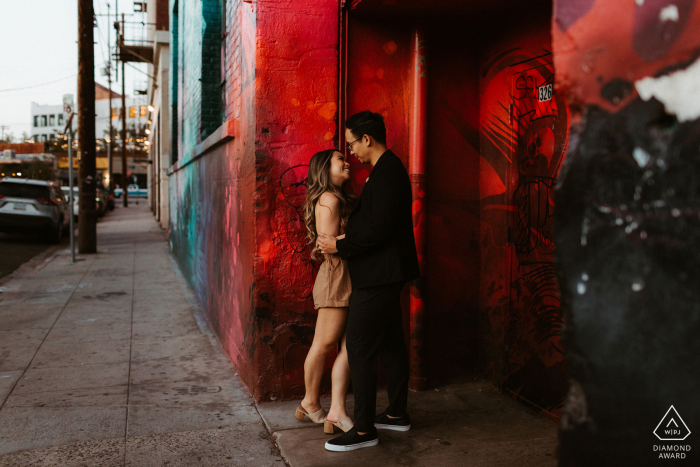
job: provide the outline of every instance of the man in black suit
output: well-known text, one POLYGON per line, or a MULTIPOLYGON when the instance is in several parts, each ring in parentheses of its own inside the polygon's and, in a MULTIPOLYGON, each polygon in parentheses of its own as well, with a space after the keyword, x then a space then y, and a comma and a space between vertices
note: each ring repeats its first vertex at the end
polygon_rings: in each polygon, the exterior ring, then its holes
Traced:
POLYGON ((365 111, 354 115, 347 120, 345 134, 349 150, 363 163, 372 163, 373 169, 364 187, 357 206, 350 215, 345 236, 340 238, 319 234, 318 244, 323 253, 338 253, 348 264, 353 289, 350 301, 347 328, 347 348, 355 401, 355 427, 343 435, 326 443, 326 449, 333 451, 348 451, 378 444, 377 428, 405 431, 410 430, 410 420, 406 411, 409 374, 409 362, 404 340, 400 294, 406 282, 417 278, 420 274, 415 245, 412 221, 412 199, 410 179, 402 161, 386 147, 386 130, 383 118, 380 114, 365 111), (376 407, 377 361, 379 356, 386 372, 390 405, 383 413, 375 417, 376 407))

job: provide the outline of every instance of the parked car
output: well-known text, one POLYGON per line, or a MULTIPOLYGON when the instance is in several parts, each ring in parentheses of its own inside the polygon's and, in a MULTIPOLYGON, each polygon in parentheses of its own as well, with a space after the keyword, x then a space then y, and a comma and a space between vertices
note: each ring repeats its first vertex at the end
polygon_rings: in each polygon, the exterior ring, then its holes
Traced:
POLYGON ((108 192, 103 189, 97 188, 96 193, 96 211, 98 216, 103 216, 106 212, 108 208, 108 192))
POLYGON ((115 205, 114 196, 111 194, 109 194, 109 190, 106 191, 107 195, 107 207, 110 211, 115 209, 115 205))
MULTIPOLYGON (((127 193, 130 198, 143 197, 148 197, 148 190, 139 188, 138 184, 130 184, 127 188, 127 193)), ((123 193, 123 188, 115 188, 114 193, 117 198, 121 197, 123 193)))
MULTIPOLYGON (((79 214, 79 206, 78 202, 79 194, 79 187, 75 186, 73 188, 73 198, 74 196, 73 205, 73 214, 76 221, 77 221, 79 214)), ((64 197, 67 202, 70 202, 69 196, 70 192, 70 187, 66 186, 62 186, 61 189, 63 191, 64 197)))
POLYGON ((53 182, 27 179, 5 178, 0 181, 0 232, 11 232, 39 231, 44 233, 49 241, 56 243, 60 242, 64 232, 68 229, 71 212, 69 204, 64 198, 62 190, 53 182))

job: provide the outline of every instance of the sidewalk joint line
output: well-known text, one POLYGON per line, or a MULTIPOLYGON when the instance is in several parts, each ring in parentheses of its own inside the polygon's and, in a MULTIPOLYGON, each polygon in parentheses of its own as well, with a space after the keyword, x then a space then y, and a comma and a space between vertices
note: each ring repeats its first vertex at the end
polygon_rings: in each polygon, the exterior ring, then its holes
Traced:
POLYGON ((31 366, 39 351, 43 345, 46 339, 55 326, 73 297, 75 293, 91 268, 94 262, 94 256, 93 256, 83 275, 77 283, 70 295, 64 304, 61 310, 52 324, 48 331, 44 336, 41 342, 37 348, 29 363, 8 393, 8 395, 0 406, 1 411, 5 406, 6 402, 13 393, 17 385, 22 379, 31 366))
POLYGON ((130 332, 129 357, 129 361, 127 383, 126 415, 124 438, 124 465, 126 465, 127 453, 127 444, 129 420, 130 395, 131 379, 130 381, 131 366, 133 355, 133 333, 134 311, 135 284, 136 272, 135 262, 136 258, 136 251, 137 247, 134 243, 133 253, 132 272, 132 285, 131 316, 130 323, 131 327, 130 332))

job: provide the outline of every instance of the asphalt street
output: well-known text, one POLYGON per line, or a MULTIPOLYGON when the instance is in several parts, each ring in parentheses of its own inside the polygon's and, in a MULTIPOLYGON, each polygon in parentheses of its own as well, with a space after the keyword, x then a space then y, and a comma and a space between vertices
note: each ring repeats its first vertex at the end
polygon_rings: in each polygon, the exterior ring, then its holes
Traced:
POLYGON ((64 237, 60 245, 51 245, 40 234, 34 233, 11 233, 13 234, 0 233, 0 279, 1 279, 15 270, 20 266, 41 253, 46 252, 49 248, 54 249, 64 248, 70 244, 69 236, 64 237))

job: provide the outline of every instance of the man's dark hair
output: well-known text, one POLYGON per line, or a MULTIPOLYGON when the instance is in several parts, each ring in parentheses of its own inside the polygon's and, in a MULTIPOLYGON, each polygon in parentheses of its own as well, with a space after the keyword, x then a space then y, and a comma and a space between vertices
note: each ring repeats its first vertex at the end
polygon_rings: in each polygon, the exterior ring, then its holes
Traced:
POLYGON ((366 110, 355 114, 348 118, 345 123, 345 127, 350 130, 352 134, 359 138, 360 138, 366 134, 372 137, 373 139, 382 144, 386 144, 386 129, 384 120, 381 114, 366 110))

